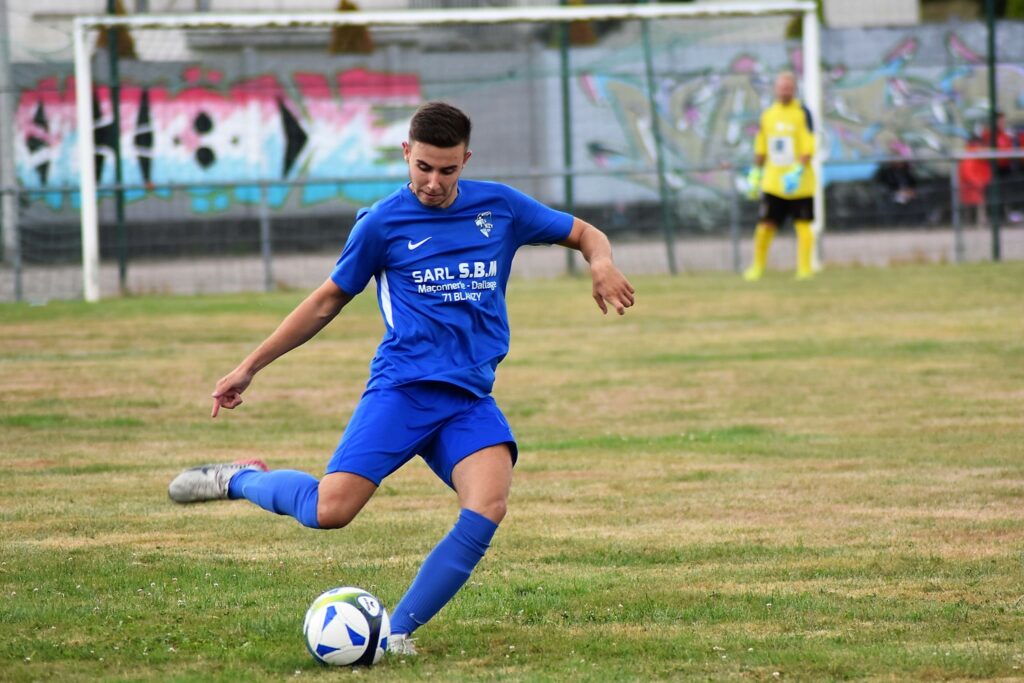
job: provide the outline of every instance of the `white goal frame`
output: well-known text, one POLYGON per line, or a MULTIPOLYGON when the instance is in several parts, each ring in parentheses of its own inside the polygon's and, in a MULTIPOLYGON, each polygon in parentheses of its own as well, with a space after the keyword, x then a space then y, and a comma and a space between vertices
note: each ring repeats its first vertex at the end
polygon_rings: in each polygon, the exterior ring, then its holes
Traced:
POLYGON ((817 122, 814 133, 819 142, 813 163, 818 184, 815 195, 815 232, 820 234, 824 227, 824 212, 821 167, 821 141, 822 85, 820 70, 820 29, 815 2, 808 0, 699 2, 682 5, 613 5, 382 11, 362 11, 323 13, 220 14, 151 14, 131 16, 79 16, 73 21, 73 37, 78 137, 79 178, 84 300, 95 303, 101 299, 97 188, 95 172, 93 135, 81 133, 92 130, 92 71, 87 37, 89 32, 102 27, 124 27, 128 29, 309 28, 348 26, 397 26, 522 23, 558 23, 595 20, 651 20, 669 18, 714 18, 777 15, 801 15, 803 31, 803 99, 817 122))

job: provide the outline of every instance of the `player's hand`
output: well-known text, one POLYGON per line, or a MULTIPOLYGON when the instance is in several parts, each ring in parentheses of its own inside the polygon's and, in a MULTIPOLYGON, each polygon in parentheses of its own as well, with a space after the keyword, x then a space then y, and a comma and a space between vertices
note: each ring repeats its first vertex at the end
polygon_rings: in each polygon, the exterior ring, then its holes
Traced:
POLYGON ((609 260, 603 260, 591 264, 592 286, 592 296, 603 313, 607 314, 609 305, 621 315, 625 314, 625 309, 635 304, 635 290, 618 268, 609 260))
POLYGON ((804 165, 800 164, 793 164, 782 177, 784 194, 793 194, 799 187, 801 183, 804 171, 804 165))
POLYGON ((237 368, 218 381, 214 391, 211 395, 214 402, 211 413, 211 418, 217 418, 220 408, 233 409, 243 403, 241 396, 252 380, 253 375, 243 369, 237 368))
POLYGON ((756 199, 760 196, 763 173, 761 166, 751 166, 746 178, 747 186, 747 197, 750 199, 756 199))

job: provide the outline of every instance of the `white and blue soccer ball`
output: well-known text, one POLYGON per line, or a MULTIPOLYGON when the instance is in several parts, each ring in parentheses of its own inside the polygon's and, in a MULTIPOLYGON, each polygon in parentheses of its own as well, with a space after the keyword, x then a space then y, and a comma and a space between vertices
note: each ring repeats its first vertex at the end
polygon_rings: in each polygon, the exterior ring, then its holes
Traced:
POLYGON ((388 613, 378 599, 367 591, 354 587, 339 587, 325 592, 315 599, 306 614, 303 629, 307 648, 314 658, 324 664, 343 666, 367 666, 377 663, 387 650, 387 642, 390 635, 390 623, 388 613))

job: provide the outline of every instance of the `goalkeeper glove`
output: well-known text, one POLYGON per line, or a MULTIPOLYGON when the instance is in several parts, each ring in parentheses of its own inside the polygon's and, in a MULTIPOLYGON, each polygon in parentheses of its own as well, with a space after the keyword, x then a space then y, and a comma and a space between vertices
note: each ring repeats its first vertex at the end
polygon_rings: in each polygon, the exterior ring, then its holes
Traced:
POLYGON ((805 167, 801 164, 795 164, 786 171, 782 178, 783 182, 783 189, 785 194, 793 194, 799 187, 801 183, 805 167))
POLYGON ((762 178, 762 168, 759 166, 752 166, 746 177, 747 185, 747 196, 751 199, 757 199, 760 193, 762 178))

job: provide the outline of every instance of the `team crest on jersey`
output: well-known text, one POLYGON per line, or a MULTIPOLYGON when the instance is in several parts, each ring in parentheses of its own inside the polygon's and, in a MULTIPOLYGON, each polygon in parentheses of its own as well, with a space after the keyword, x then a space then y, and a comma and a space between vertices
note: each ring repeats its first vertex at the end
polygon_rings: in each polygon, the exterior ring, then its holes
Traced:
POLYGON ((476 225, 485 237, 489 237, 490 233, 493 228, 493 224, 491 222, 492 212, 486 211, 478 214, 475 220, 476 225))

